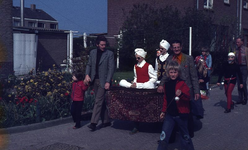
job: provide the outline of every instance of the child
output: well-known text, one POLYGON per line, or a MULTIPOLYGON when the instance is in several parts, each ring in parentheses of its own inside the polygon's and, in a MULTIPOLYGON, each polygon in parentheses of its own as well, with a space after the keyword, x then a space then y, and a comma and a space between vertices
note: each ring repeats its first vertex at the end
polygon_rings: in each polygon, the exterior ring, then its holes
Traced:
POLYGON ((160 140, 159 145, 157 149, 162 150, 167 149, 170 137, 173 129, 176 124, 181 134, 181 140, 182 148, 185 149, 190 150, 194 150, 194 146, 189 135, 187 124, 188 126, 188 116, 190 112, 190 92, 189 88, 186 84, 181 78, 180 80, 180 65, 175 61, 170 61, 167 66, 167 70, 166 75, 168 76, 168 80, 165 82, 164 87, 164 100, 161 115, 160 113, 160 118, 162 119, 164 118, 163 126, 162 128, 162 132, 160 136, 160 140))
POLYGON ((225 92, 227 99, 227 109, 223 112, 225 113, 227 113, 231 112, 231 108, 235 108, 233 107, 234 103, 232 101, 232 92, 234 88, 236 83, 236 80, 237 74, 240 79, 242 79, 239 81, 241 81, 239 86, 241 87, 239 88, 243 88, 242 77, 241 72, 239 68, 241 68, 235 63, 234 58, 235 60, 235 54, 232 52, 231 51, 228 55, 228 62, 226 62, 223 64, 221 74, 220 72, 217 84, 219 87, 221 79, 224 74, 224 82, 225 92))
POLYGON ((88 86, 84 84, 83 79, 83 74, 80 72, 74 72, 72 78, 74 82, 73 81, 72 87, 71 98, 73 102, 72 101, 71 110, 72 117, 74 122, 76 122, 75 127, 74 125, 73 129, 77 129, 81 127, 80 120, 81 122, 81 113, 83 105, 84 98, 84 94, 88 87, 88 86))
POLYGON ((198 55, 195 59, 196 68, 198 76, 199 84, 199 86, 202 100, 203 99, 208 99, 206 92, 207 94, 207 82, 209 82, 208 71, 206 67, 206 63, 203 58, 204 57, 199 56, 198 55))

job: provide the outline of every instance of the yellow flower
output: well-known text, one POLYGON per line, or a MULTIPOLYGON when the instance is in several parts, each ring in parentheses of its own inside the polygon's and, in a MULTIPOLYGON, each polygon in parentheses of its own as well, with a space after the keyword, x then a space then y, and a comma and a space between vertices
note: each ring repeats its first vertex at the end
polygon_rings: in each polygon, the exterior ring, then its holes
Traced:
POLYGON ((29 84, 29 81, 27 81, 26 84, 29 84))
POLYGON ((10 83, 10 81, 7 82, 10 83))
POLYGON ((45 72, 45 76, 48 76, 48 72, 45 72))
POLYGON ((9 97, 11 97, 10 93, 8 96, 9 97))
POLYGON ((69 90, 68 92, 67 90, 66 93, 70 94, 69 90))
POLYGON ((49 68, 48 72, 51 72, 51 69, 49 68))
POLYGON ((30 81, 30 82, 34 82, 32 78, 30 81))
POLYGON ((15 90, 17 87, 18 86, 14 86, 15 90))
POLYGON ((53 64, 53 67, 55 67, 55 64, 53 64))
POLYGON ((58 84, 58 86, 61 86, 61 84, 58 84))
POLYGON ((23 78, 20 79, 23 80, 23 78))
POLYGON ((59 95, 62 97, 64 97, 64 94, 59 95))
POLYGON ((53 94, 51 92, 47 92, 47 96, 49 96, 53 94))

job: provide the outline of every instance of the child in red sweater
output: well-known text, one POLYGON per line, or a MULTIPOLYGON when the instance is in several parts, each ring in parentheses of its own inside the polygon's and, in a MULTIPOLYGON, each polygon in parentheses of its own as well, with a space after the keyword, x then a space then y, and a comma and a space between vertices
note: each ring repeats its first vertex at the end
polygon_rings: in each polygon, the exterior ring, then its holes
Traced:
POLYGON ((76 123, 73 129, 76 129, 81 127, 80 120, 81 122, 81 113, 83 105, 85 91, 87 90, 88 86, 84 84, 83 79, 83 74, 80 72, 74 72, 72 78, 74 82, 72 83, 72 87, 71 98, 73 102, 72 101, 71 110, 71 114, 74 122, 76 123))
POLYGON ((164 121, 162 129, 162 132, 160 136, 160 141, 157 150, 162 150, 167 149, 170 137, 173 129, 176 123, 178 127, 181 134, 181 140, 182 148, 185 149, 190 150, 194 150, 194 147, 188 131, 188 118, 190 111, 190 90, 188 86, 186 84, 184 80, 180 79, 180 66, 177 61, 170 61, 167 66, 166 73, 167 77, 168 75, 168 80, 165 82, 164 87, 164 100, 161 115, 160 113, 160 118, 165 120, 164 121))

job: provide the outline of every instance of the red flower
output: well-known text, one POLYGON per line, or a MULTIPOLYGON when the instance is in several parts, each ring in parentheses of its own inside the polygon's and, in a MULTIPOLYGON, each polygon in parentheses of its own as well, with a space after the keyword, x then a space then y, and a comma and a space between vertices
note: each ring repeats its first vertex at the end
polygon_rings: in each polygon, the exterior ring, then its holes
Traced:
POLYGON ((90 94, 93 95, 94 94, 93 89, 90 94))
POLYGON ((32 97, 29 101, 29 103, 32 103, 33 99, 32 97))
POLYGON ((0 100, 2 100, 2 97, 0 97, 0 100))
POLYGON ((63 95, 68 96, 69 94, 67 92, 63 95))

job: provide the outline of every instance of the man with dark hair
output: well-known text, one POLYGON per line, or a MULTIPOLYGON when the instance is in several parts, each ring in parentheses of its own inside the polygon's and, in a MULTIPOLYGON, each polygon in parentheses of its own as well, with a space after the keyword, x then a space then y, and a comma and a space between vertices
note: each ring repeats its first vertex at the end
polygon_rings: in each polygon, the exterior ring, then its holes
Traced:
MULTIPOLYGON (((236 37, 236 43, 237 47, 235 53, 235 59, 236 63, 239 65, 241 71, 243 82, 243 88, 241 88, 238 86, 239 101, 236 102, 236 104, 241 104, 246 105, 247 103, 247 83, 246 85, 247 79, 248 61, 248 48, 243 45, 244 43, 244 39, 242 37, 238 37, 237 39, 236 37)), ((239 84, 242 83, 238 77, 237 84, 237 85, 241 85, 239 84)))
MULTIPOLYGON (((185 82, 189 88, 190 89, 191 103, 191 113, 199 118, 203 118, 203 108, 201 99, 199 99, 200 97, 200 93, 198 79, 197 72, 194 64, 194 60, 192 56, 187 55, 181 52, 182 48, 182 44, 181 41, 177 40, 172 41, 172 45, 173 55, 170 55, 167 59, 168 62, 172 60, 173 60, 177 61, 180 65, 181 69, 181 78, 186 81, 185 82)), ((189 127, 189 132, 191 137, 195 136, 194 135, 193 128, 193 117, 194 116, 190 115, 188 129, 189 127)), ((164 75, 157 90, 160 94, 161 93, 164 91, 163 86, 168 77, 165 75, 164 75)))
POLYGON ((113 77, 115 67, 114 62, 114 55, 112 51, 104 49, 106 48, 107 39, 103 36, 98 36, 96 40, 96 43, 97 49, 95 49, 91 50, 86 68, 86 70, 84 82, 87 84, 92 83, 95 94, 95 101, 92 115, 91 120, 91 124, 87 126, 93 131, 95 131, 100 116, 103 116, 102 121, 103 121, 101 126, 106 127, 111 125, 110 119, 108 115, 108 111, 105 104, 104 99, 106 91, 107 90, 109 90, 112 77, 113 77))

